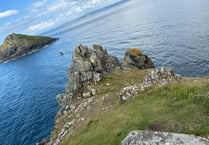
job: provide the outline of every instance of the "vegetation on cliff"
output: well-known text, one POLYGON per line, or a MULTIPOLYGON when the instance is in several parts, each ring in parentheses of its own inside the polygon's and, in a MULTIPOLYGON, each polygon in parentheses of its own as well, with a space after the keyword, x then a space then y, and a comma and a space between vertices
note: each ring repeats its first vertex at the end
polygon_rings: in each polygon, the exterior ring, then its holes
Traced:
MULTIPOLYGON (((127 49, 122 66, 109 72, 98 81, 94 83, 90 82, 94 79, 90 79, 82 88, 79 93, 75 93, 76 99, 72 101, 66 101, 69 94, 67 90, 74 88, 83 82, 85 82, 82 79, 85 73, 93 72, 97 69, 85 69, 87 65, 86 64, 92 59, 77 59, 74 55, 72 67, 70 68, 79 67, 83 69, 71 69, 70 74, 71 85, 66 85, 66 92, 57 98, 62 101, 62 110, 58 116, 55 123, 55 131, 53 131, 49 144, 78 145, 92 145, 90 144, 102 145, 106 144, 111 145, 121 144, 121 141, 127 136, 130 131, 137 130, 144 130, 163 131, 179 133, 192 134, 205 137, 209 137, 209 93, 208 89, 209 85, 209 78, 183 78, 179 75, 174 73, 174 69, 163 67, 159 69, 143 69, 146 68, 153 68, 154 66, 150 58, 143 54, 137 49, 127 49), (74 74, 79 74, 80 83, 73 83, 73 81, 77 76, 74 74), (88 95, 84 95, 87 87, 87 91, 92 90, 88 95)), ((91 52, 92 50, 82 46, 78 46, 75 50, 87 50, 85 51, 74 52, 85 58, 87 53, 80 53, 83 52, 91 52)), ((99 62, 103 60, 101 56, 98 61, 94 62, 99 62)), ((103 54, 104 49, 98 49, 103 51, 98 54, 103 54)), ((96 45, 95 48, 103 48, 96 45)), ((101 63, 95 63, 95 67, 101 63)))
POLYGON ((17 34, 13 33, 13 34, 7 36, 3 43, 0 47, 0 62, 6 61, 20 57, 34 52, 51 43, 57 40, 57 38, 53 38, 45 36, 33 36, 29 35, 17 34))
POLYGON ((142 83, 144 77, 147 73, 147 71, 140 70, 142 71, 130 71, 114 72, 110 75, 94 86, 98 91, 96 98, 90 105, 88 109, 80 113, 80 117, 85 119, 74 126, 73 130, 64 140, 61 144, 68 145, 82 145, 93 144, 102 145, 106 144, 113 145, 120 144, 122 140, 130 131, 138 129, 139 130, 145 130, 164 131, 180 133, 193 134, 206 137, 209 137, 209 93, 208 89, 209 85, 209 78, 185 78, 184 81, 164 86, 153 86, 144 90, 144 91, 137 95, 132 99, 124 103, 120 104, 118 100, 118 93, 123 87, 137 83, 142 83))

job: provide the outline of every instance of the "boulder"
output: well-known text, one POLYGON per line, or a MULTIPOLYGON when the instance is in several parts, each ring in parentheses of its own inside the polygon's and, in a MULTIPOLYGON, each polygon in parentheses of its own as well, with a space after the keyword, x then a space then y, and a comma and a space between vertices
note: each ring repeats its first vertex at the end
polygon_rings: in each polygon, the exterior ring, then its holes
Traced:
POLYGON ((125 53, 124 60, 122 64, 123 68, 128 69, 145 69, 154 68, 154 65, 152 61, 148 56, 144 54, 137 48, 128 48, 125 53))
POLYGON ((207 145, 209 144, 209 140, 204 138, 192 135, 181 134, 165 132, 144 131, 139 131, 137 130, 129 133, 127 137, 125 137, 121 143, 121 145, 207 145))

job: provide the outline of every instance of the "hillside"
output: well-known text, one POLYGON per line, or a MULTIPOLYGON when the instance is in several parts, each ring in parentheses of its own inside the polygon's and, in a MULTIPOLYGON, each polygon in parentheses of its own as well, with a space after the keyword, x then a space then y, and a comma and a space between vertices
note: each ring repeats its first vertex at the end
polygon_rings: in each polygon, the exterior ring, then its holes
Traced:
MULTIPOLYGON (((75 50, 73 57, 73 63, 69 70, 70 83, 66 87, 66 92, 57 96, 57 99, 61 107, 60 111, 57 116, 55 124, 55 129, 52 134, 49 144, 58 145, 58 144, 69 145, 119 145, 129 132, 136 130, 161 131, 175 133, 191 134, 207 138, 209 135, 209 84, 209 77, 195 78, 183 78, 179 75, 174 73, 173 68, 163 67, 156 69, 139 69, 139 66, 148 66, 143 64, 148 62, 142 59, 146 56, 136 49, 128 49, 125 54, 124 60, 121 64, 113 63, 118 65, 112 65, 108 59, 112 57, 99 45, 95 45, 93 50, 83 46, 78 46, 75 50), (99 58, 97 61, 91 61, 92 56, 99 54, 104 58, 103 67, 99 72, 95 72, 96 64, 95 68, 87 67, 88 62, 96 62, 101 65, 99 58), (83 77, 90 72, 99 73, 101 77, 104 72, 109 73, 102 77, 97 81, 90 83, 96 76, 83 77), (113 69, 103 69, 108 66, 113 66, 113 69), (132 68, 136 61, 138 65, 136 68, 132 68), (129 64, 131 67, 127 68, 129 64)), ((209 141, 203 138, 199 139, 209 143, 209 141)), ((188 140, 188 138, 183 137, 181 141, 188 140)), ((196 141, 196 136, 190 137, 196 141)), ((153 63, 147 63, 152 65, 147 67, 153 67, 153 63)), ((171 144, 175 144, 173 141, 171 144)), ((138 145, 137 143, 132 145, 138 145)))
POLYGON ((28 35, 18 34, 13 33, 13 34, 7 36, 4 41, 2 45, 0 45, 0 62, 2 62, 17 58, 34 52, 51 43, 57 40, 57 38, 52 38, 44 36, 32 36, 28 35))
MULTIPOLYGON (((171 84, 167 86, 154 86, 145 89, 145 90, 126 102, 120 103, 118 96, 121 88, 135 84, 141 84, 148 71, 141 70, 141 71, 119 71, 114 72, 97 84, 91 87, 95 88, 98 92, 94 99, 88 105, 83 111, 73 114, 68 114, 57 122, 56 123, 57 127, 52 136, 55 137, 57 133, 61 132, 65 122, 70 122, 74 119, 76 123, 72 127, 73 131, 69 131, 61 143, 67 145, 88 145, 92 144, 101 145, 107 144, 112 145, 119 145, 122 140, 130 131, 138 129, 139 130, 144 130, 165 131, 178 133, 193 134, 200 136, 209 137, 209 93, 208 89, 209 85, 209 78, 185 78, 182 82, 171 84)), ((79 106, 83 100, 79 100, 75 106, 79 106)), ((68 130, 68 127, 63 129, 68 130)))

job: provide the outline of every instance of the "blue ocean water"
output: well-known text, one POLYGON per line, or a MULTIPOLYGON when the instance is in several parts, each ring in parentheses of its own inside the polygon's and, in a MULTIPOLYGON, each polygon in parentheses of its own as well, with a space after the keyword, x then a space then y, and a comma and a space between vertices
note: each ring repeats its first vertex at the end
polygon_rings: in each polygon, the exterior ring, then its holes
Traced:
POLYGON ((121 61, 126 48, 131 47, 138 47, 145 53, 150 56, 157 67, 164 66, 173 66, 177 72, 185 76, 201 76, 209 74, 209 1, 205 0, 189 0, 177 0, 173 1, 163 0, 128 0, 88 13, 82 17, 66 23, 54 29, 42 34, 60 38, 60 40, 34 54, 4 64, 0 64, 0 73, 1 71, 0 81, 0 144, 5 145, 30 145, 39 141, 43 138, 49 137, 51 131, 53 130, 54 118, 59 108, 55 98, 56 94, 64 92, 64 85, 68 82, 67 69, 71 63, 71 56, 76 45, 83 44, 90 47, 95 43, 100 44, 106 48, 110 54, 118 56, 121 61), (65 53, 62 57, 59 53, 61 51, 65 53))

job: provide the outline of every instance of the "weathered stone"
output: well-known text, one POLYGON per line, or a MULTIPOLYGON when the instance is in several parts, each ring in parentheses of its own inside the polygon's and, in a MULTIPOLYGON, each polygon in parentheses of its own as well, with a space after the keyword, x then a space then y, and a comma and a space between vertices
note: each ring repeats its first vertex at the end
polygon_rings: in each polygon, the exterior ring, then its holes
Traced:
POLYGON ((88 46, 79 45, 79 46, 75 48, 75 52, 73 55, 73 62, 71 66, 68 71, 70 80, 69 84, 66 87, 66 91, 64 95, 61 95, 57 96, 58 103, 60 104, 61 108, 65 107, 71 100, 75 100, 79 97, 84 97, 86 98, 96 94, 96 90, 92 89, 92 90, 87 88, 86 86, 92 83, 95 83, 99 81, 112 70, 116 67, 120 67, 120 64, 117 58, 113 56, 108 55, 107 51, 101 46, 99 45, 93 45, 93 50, 87 47, 88 46))
POLYGON ((92 97, 91 96, 91 92, 89 91, 87 92, 85 92, 82 94, 84 98, 92 97))
POLYGON ((80 45, 75 48, 75 53, 80 55, 82 57, 87 57, 88 51, 88 47, 86 46, 80 45))
POLYGON ((174 73, 174 69, 170 67, 162 67, 159 69, 155 69, 150 72, 148 76, 145 77, 144 80, 143 84, 137 84, 129 86, 122 88, 119 94, 119 100, 123 102, 130 98, 134 97, 136 95, 141 91, 144 91, 144 88, 155 84, 166 85, 176 81, 180 81, 181 80, 181 76, 177 74, 174 73))
POLYGON ((94 97, 96 94, 96 89, 91 89, 91 93, 94 97))
POLYGON ((132 85, 121 89, 120 94, 119 92, 119 97, 120 101, 125 101, 129 98, 135 96, 137 94, 138 94, 139 91, 141 87, 141 85, 140 85, 134 84, 136 85, 132 85))
POLYGON ((209 144, 209 140, 201 137, 199 137, 192 135, 181 134, 165 132, 144 131, 137 131, 137 130, 129 133, 127 137, 125 137, 121 143, 121 145, 207 145, 209 144))
POLYGON ((142 53, 139 49, 136 48, 132 49, 130 48, 126 50, 123 63, 122 64, 123 68, 126 69, 145 69, 154 68, 154 65, 151 59, 146 55, 142 53))
POLYGON ((174 71, 175 70, 171 67, 162 67, 159 69, 155 69, 151 71, 149 75, 145 77, 143 85, 144 83, 144 85, 155 84, 164 84, 164 85, 168 84, 172 82, 181 80, 181 76, 179 74, 175 74, 174 71))

